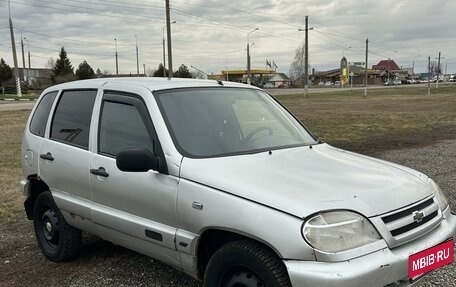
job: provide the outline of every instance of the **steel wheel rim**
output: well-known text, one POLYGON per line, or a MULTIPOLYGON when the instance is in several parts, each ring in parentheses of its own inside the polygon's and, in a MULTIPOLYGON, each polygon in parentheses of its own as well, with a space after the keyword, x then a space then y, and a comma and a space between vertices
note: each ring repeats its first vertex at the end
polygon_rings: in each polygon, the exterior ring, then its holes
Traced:
POLYGON ((237 267, 233 268, 223 276, 221 287, 264 287, 265 285, 263 282, 253 271, 246 267, 237 267))
POLYGON ((51 207, 46 206, 43 210, 41 214, 40 221, 41 236, 44 242, 48 248, 53 249, 58 249, 60 231, 59 224, 55 211, 51 207))

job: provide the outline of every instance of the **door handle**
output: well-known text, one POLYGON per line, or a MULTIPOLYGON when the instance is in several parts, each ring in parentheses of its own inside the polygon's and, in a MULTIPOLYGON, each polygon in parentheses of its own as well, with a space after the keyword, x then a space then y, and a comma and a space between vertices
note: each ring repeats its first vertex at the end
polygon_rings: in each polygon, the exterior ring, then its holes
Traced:
POLYGON ((90 169, 90 173, 95 175, 104 177, 108 177, 109 175, 106 171, 104 167, 100 167, 97 169, 90 169))
POLYGON ((42 159, 50 161, 53 161, 54 159, 51 153, 49 152, 45 154, 41 154, 40 157, 42 159))

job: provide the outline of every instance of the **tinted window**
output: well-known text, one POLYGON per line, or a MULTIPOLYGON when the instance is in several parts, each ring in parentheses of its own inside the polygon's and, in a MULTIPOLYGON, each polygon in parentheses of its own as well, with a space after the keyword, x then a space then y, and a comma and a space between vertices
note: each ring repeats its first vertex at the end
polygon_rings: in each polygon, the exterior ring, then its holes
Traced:
POLYGON ((65 91, 61 97, 57 106, 52 124, 50 137, 59 141, 62 141, 79 147, 88 148, 89 136, 89 131, 93 107, 97 91, 65 91))
POLYGON ((128 104, 105 101, 102 108, 99 132, 99 152, 101 153, 115 156, 119 152, 126 149, 139 148, 148 148, 153 154, 153 143, 150 137, 141 115, 136 107, 128 104))
POLYGON ((50 111, 56 96, 58 92, 52 92, 44 95, 38 105, 35 111, 30 124, 30 132, 34 134, 39 136, 44 137, 45 130, 50 111))

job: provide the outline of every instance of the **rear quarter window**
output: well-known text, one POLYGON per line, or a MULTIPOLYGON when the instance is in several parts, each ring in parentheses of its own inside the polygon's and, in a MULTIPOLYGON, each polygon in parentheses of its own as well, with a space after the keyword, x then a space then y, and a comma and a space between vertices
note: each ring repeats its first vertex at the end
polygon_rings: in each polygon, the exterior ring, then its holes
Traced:
POLYGON ((58 92, 56 90, 55 92, 51 92, 44 95, 38 104, 37 108, 36 108, 31 120, 29 128, 31 133, 38 136, 44 137, 45 131, 46 126, 49 115, 51 109, 56 96, 58 92))

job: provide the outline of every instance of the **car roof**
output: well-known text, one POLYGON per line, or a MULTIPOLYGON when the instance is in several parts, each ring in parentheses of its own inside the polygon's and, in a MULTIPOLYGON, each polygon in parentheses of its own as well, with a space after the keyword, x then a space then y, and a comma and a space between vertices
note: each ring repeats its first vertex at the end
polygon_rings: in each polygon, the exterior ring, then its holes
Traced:
POLYGON ((74 89, 81 88, 90 88, 101 87, 109 83, 117 83, 141 86, 153 91, 154 91, 178 88, 197 87, 221 87, 221 82, 224 87, 234 87, 260 89, 251 85, 225 81, 219 82, 215 80, 187 79, 177 78, 168 79, 155 77, 124 77, 122 78, 102 78, 69 82, 50 87, 46 90, 74 89))

